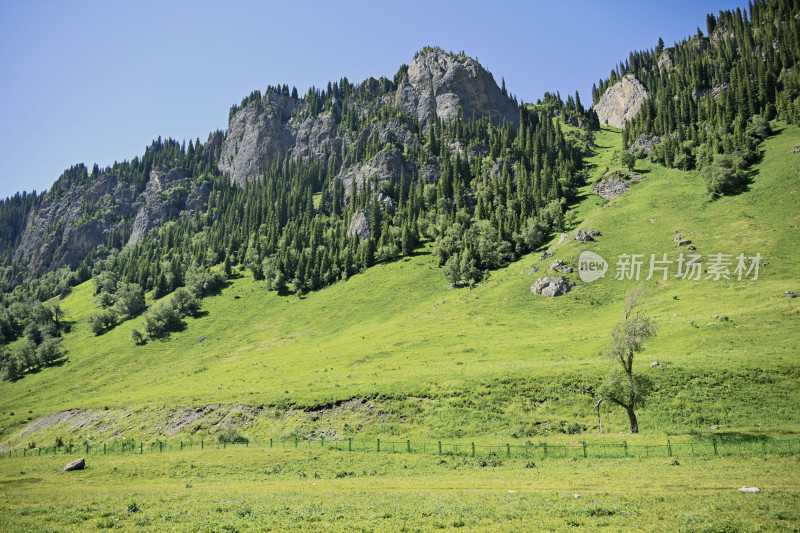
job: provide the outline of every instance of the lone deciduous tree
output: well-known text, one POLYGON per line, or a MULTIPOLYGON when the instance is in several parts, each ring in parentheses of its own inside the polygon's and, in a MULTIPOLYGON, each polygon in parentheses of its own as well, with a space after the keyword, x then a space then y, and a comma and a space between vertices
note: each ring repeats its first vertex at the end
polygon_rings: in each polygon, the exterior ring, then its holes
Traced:
POLYGON ((625 301, 624 315, 612 331, 612 343, 607 352, 612 367, 599 392, 602 397, 624 408, 628 414, 631 433, 638 433, 638 423, 634 408, 641 406, 652 389, 652 382, 648 376, 633 373, 634 354, 644 350, 646 341, 655 336, 657 327, 654 321, 635 310, 641 303, 640 299, 644 289, 640 285, 628 295, 625 301))

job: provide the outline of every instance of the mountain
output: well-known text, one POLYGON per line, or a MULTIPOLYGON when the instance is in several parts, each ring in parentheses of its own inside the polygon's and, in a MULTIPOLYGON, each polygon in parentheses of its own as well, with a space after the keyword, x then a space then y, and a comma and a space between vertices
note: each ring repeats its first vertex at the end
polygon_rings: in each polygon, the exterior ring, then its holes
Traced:
MULTIPOLYGON (((558 301, 572 301, 569 316, 590 323, 580 331, 590 347, 568 342, 565 355, 594 366, 618 301, 611 288, 597 293, 580 280, 574 247, 597 241, 598 251, 619 255, 639 244, 662 253, 739 253, 727 248, 746 243, 748 255, 760 244, 778 262, 795 252, 788 227, 797 226, 791 181, 778 167, 794 168, 790 154, 800 116, 798 8, 787 0, 754 3, 750 13, 729 10, 707 20, 708 37, 700 33, 670 47, 634 52, 593 89, 591 110, 575 97, 547 93, 535 103, 518 104, 475 59, 427 47, 392 77, 353 83, 344 78, 301 95, 286 84, 255 91, 231 108, 228 129, 185 144, 158 138, 140 157, 103 169, 74 165, 42 196, 8 198, 0 208, 2 284, 0 372, 8 382, 1 385, 17 403, 24 383, 36 382, 46 396, 64 391, 47 385, 48 376, 73 376, 79 386, 107 371, 117 355, 95 360, 90 347, 108 340, 133 372, 141 371, 138 361, 163 353, 185 373, 171 378, 176 391, 204 367, 179 358, 220 341, 242 321, 243 333, 214 349, 214 357, 244 352, 253 358, 236 365, 236 377, 259 364, 268 375, 269 357, 283 352, 306 380, 304 353, 317 353, 317 341, 334 352, 348 370, 333 383, 318 376, 286 389, 266 379, 257 379, 265 403, 306 408, 397 393, 397 379, 384 389, 352 369, 367 363, 377 376, 383 355, 399 370, 406 340, 433 357, 467 341, 437 319, 439 301, 427 301, 429 293, 457 306, 458 330, 499 324, 481 356, 456 353, 474 374, 508 372, 529 348, 518 313, 528 313, 540 361, 557 336, 574 338, 558 301), (281 308, 333 293, 338 297, 312 313, 326 326, 287 353, 280 350, 308 320, 300 313, 287 325, 281 308), (482 295, 513 275, 511 268, 526 272, 522 282, 494 293, 479 322, 471 323, 471 295, 482 295), (385 321, 402 333, 406 322, 427 333, 411 340, 381 333, 385 321), (565 290, 532 295, 529 287, 545 276, 565 290), (496 369, 482 364, 495 347, 508 355, 496 369), (367 330, 386 341, 355 349, 367 330), (376 300, 364 303, 374 286, 390 287, 376 300), (381 279, 376 271, 403 277, 403 284, 381 279), (537 329, 553 320, 559 323, 554 333, 537 329), (599 127, 613 119, 622 131, 599 127), (280 331, 263 325, 263 321, 285 324, 280 331), (764 212, 770 201, 783 207, 764 212), (307 395, 300 389, 319 380, 307 395), (248 304, 246 318, 235 307, 248 304), (345 311, 359 301, 355 315, 345 311), (614 190, 600 199, 594 192, 614 190)), ((763 298, 751 285, 744 291, 758 306, 733 299, 705 322, 728 326, 734 313, 759 313, 758 326, 785 320, 765 309, 791 290, 791 267, 765 263, 766 273, 777 272, 763 298)), ((468 385, 449 366, 428 384, 421 369, 402 381, 401 399, 439 394, 448 382, 462 398, 468 385)), ((697 315, 687 333, 676 324, 667 331, 704 347, 706 330, 695 332, 697 315)), ((714 300, 715 285, 703 283, 691 301, 714 300)), ((242 401, 243 390, 226 380, 225 401, 242 401)), ((213 402, 221 386, 210 381, 197 402, 213 402)), ((664 280, 664 295, 687 297, 671 280, 664 280)), ((113 391, 120 392, 132 374, 123 369, 113 391)), ((763 338, 755 333, 741 342, 755 350, 763 338)), ((106 402, 111 389, 80 401, 106 402)), ((683 355, 695 365, 693 349, 684 344, 683 355)), ((686 313, 663 302, 661 312, 686 313)), ((215 376, 226 368, 214 359, 215 376)), ((558 383, 562 369, 546 378, 558 383)))

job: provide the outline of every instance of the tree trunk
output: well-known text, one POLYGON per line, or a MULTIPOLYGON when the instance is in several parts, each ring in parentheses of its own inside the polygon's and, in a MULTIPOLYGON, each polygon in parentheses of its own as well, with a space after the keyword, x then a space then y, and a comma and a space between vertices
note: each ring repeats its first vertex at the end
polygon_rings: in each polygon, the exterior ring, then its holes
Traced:
POLYGON ((638 433, 638 422, 633 407, 625 407, 629 418, 630 426, 630 433, 635 434, 633 433, 638 433))
POLYGON ((595 409, 597 410, 598 418, 598 431, 599 433, 603 433, 602 423, 601 418, 600 409, 600 405, 602 402, 604 398, 601 397, 596 404, 594 408, 595 409))

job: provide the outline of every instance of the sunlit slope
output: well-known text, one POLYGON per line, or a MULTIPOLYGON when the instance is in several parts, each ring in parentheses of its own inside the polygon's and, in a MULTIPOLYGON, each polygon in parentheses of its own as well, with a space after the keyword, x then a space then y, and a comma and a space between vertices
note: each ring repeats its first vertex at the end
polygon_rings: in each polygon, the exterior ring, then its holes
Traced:
MULTIPOLYGON (((673 262, 667 282, 658 274, 649 281, 645 311, 657 320, 660 332, 637 362, 645 372, 659 372, 660 397, 672 403, 646 409, 641 425, 652 419, 670 420, 686 406, 677 401, 684 395, 692 402, 704 402, 703 379, 713 381, 708 392, 732 425, 746 425, 762 419, 771 427, 798 424, 798 414, 788 405, 797 397, 800 300, 785 297, 785 290, 800 292, 800 228, 800 155, 791 152, 800 142, 800 129, 787 127, 763 143, 764 160, 755 166, 746 193, 709 202, 698 173, 664 169, 639 160, 635 170, 645 178, 617 200, 603 201, 585 186, 577 210, 575 229, 600 230, 597 242, 577 243, 573 239, 555 246, 555 256, 540 263, 538 252, 493 273, 476 289, 450 289, 443 275, 423 248, 416 256, 372 268, 349 280, 300 298, 272 293, 246 275, 232 281, 221 294, 204 299, 202 317, 188 320, 185 330, 143 346, 133 346, 129 334, 141 319, 126 322, 98 338, 89 333, 88 318, 94 312, 91 282, 77 287, 61 304, 75 327, 64 339, 69 361, 14 382, 0 382, 0 435, 7 436, 22 424, 21 416, 34 418, 72 407, 146 409, 216 403, 314 408, 353 398, 369 398, 402 405, 410 397, 445 403, 468 421, 488 405, 497 405, 500 418, 533 411, 550 401, 548 415, 591 423, 591 388, 599 384, 608 366, 603 354, 626 293, 637 281, 613 279, 620 254, 644 254, 640 280, 647 277, 651 253, 675 261, 688 251, 673 240, 679 234, 692 241, 704 262, 709 254, 733 254, 729 280, 676 280, 677 264, 673 262), (577 258, 582 250, 592 250, 609 261, 607 276, 589 284, 579 282, 569 294, 554 299, 531 294, 530 285, 558 258, 577 269, 577 258), (733 271, 737 254, 762 256, 758 279, 737 280, 733 271), (657 360, 664 366, 650 370, 649 362, 657 360), (584 384, 579 391, 570 388, 576 380, 584 384), (764 374, 772 381, 758 384, 764 374)), ((620 144, 619 134, 605 129, 597 137, 597 155, 589 159, 593 179, 620 165, 612 156, 620 144)), ((401 421, 423 425, 432 423, 424 413, 409 413, 401 421)))

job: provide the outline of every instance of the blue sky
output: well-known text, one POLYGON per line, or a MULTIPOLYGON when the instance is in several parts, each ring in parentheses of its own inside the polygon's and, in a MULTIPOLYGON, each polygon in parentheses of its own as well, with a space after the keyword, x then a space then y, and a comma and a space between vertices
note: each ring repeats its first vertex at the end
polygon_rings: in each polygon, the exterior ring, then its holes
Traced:
POLYGON ((504 76, 509 91, 523 101, 534 101, 546 91, 560 91, 563 97, 579 89, 584 104, 591 103, 591 86, 633 50, 654 48, 659 35, 668 45, 705 28, 705 13, 747 5, 740 1, 675 0, 670 2, 613 1, 441 2, 401 2, 383 6, 377 2, 266 2, 232 1, 116 2, 84 0, 15 2, 0 0, 0 198, 19 190, 48 189, 66 167, 79 162, 104 166, 139 155, 156 136, 205 140, 210 131, 227 128, 228 108, 253 90, 280 83, 295 85, 302 94, 310 85, 323 86, 344 76, 356 83, 369 76, 391 76, 424 45, 436 45, 476 57, 499 81, 504 76))

